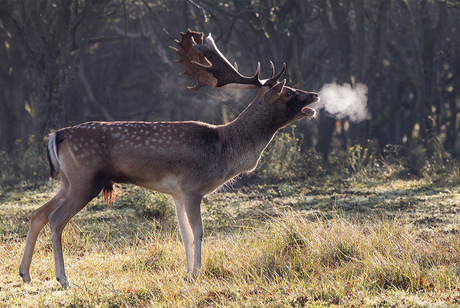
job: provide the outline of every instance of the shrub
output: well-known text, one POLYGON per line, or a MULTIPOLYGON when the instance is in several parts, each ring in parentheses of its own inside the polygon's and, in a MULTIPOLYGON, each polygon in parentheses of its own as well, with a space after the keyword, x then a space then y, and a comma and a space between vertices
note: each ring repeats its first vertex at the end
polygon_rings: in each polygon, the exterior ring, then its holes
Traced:
POLYGON ((21 140, 16 140, 16 149, 11 153, 0 151, 0 187, 7 187, 16 185, 22 183, 28 186, 36 187, 43 183, 49 176, 49 170, 43 141, 37 142, 33 135, 27 141, 21 140))
POLYGON ((174 210, 169 198, 169 197, 161 193, 151 191, 144 189, 137 189, 136 192, 138 204, 136 206, 137 211, 140 216, 152 219, 163 220, 168 220, 174 218, 174 210))
POLYGON ((115 202, 122 205, 126 204, 133 205, 136 210, 137 215, 141 217, 165 221, 171 220, 175 217, 175 213, 169 197, 161 193, 130 185, 125 185, 120 188, 122 190, 120 198, 115 202))
POLYGON ((295 129, 296 125, 291 125, 291 131, 278 133, 264 152, 256 170, 257 174, 273 179, 282 180, 286 180, 294 178, 302 178, 310 176, 318 176, 323 173, 322 164, 323 166, 321 155, 313 149, 309 149, 303 153, 301 149, 301 138, 296 135, 295 129))

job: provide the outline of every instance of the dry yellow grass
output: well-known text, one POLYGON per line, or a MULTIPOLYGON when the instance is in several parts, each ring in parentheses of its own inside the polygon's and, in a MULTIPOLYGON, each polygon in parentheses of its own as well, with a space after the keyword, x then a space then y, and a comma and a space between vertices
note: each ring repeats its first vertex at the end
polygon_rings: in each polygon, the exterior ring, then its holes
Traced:
POLYGON ((456 210, 460 196, 458 187, 439 188, 421 181, 385 182, 378 186, 359 182, 347 190, 337 184, 333 194, 325 184, 323 189, 311 187, 306 191, 303 185, 286 184, 261 186, 255 189, 217 193, 209 197, 204 206, 206 227, 202 276, 194 283, 185 279, 185 255, 173 217, 160 221, 141 217, 134 207, 149 200, 141 191, 129 189, 130 194, 122 195, 114 207, 106 208, 98 201, 91 204, 70 222, 64 233, 64 256, 72 288, 63 291, 54 278, 54 268, 48 228, 39 237, 31 269, 33 284, 24 286, 17 272, 27 231, 30 211, 52 195, 49 187, 37 192, 4 193, 1 197, 0 226, 0 306, 11 307, 284 307, 352 306, 357 307, 437 307, 453 306, 460 303, 460 236, 458 219, 452 213, 456 210), (346 211, 353 202, 360 204, 346 211), (422 208, 427 210, 422 218, 422 208))

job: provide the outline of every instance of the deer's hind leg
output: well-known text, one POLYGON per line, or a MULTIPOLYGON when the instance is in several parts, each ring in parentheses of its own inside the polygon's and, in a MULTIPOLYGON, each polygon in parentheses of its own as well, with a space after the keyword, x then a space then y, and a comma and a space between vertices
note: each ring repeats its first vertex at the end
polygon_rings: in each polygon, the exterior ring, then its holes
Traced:
POLYGON ((69 186, 67 180, 62 176, 60 189, 58 192, 53 198, 37 209, 32 212, 29 230, 27 235, 26 244, 23 255, 21 263, 19 269, 19 273, 25 283, 29 283, 31 281, 30 272, 30 267, 37 238, 39 234, 43 228, 49 221, 49 216, 62 202, 68 194, 69 190, 69 186))
POLYGON ((54 255, 56 279, 60 282, 63 288, 70 286, 65 272, 62 245, 62 233, 64 228, 70 219, 86 206, 92 199, 98 195, 104 186, 104 185, 95 182, 95 180, 90 178, 89 180, 87 179, 74 180, 70 186, 69 192, 66 197, 59 206, 55 208, 53 212, 48 217, 50 225, 52 245, 54 255))

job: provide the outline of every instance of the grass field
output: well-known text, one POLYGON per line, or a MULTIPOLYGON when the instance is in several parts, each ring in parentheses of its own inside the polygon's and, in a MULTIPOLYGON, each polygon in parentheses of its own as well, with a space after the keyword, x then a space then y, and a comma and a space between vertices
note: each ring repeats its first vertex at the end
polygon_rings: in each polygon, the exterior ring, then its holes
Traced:
POLYGON ((57 189, 56 182, 31 190, 20 188, 3 190, 0 195, 0 307, 263 307, 435 307, 460 306, 460 188, 455 182, 416 177, 401 178, 384 176, 339 178, 325 176, 314 180, 288 180, 280 182, 243 178, 228 187, 207 197, 202 207, 205 227, 203 254, 203 272, 199 279, 193 282, 186 279, 185 254, 169 197, 128 186, 119 187, 120 194, 115 204, 109 208, 97 197, 69 223, 64 232, 63 245, 67 272, 73 287, 63 290, 55 279, 49 228, 45 227, 38 240, 31 268, 32 284, 23 286, 18 271, 31 211, 49 199, 57 189))

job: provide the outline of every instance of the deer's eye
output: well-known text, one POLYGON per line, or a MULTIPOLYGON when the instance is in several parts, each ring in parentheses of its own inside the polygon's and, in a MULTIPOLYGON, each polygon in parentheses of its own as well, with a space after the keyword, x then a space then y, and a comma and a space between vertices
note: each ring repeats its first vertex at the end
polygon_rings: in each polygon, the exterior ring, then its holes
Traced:
POLYGON ((288 98, 292 97, 292 92, 290 91, 288 91, 285 95, 286 98, 288 98))

